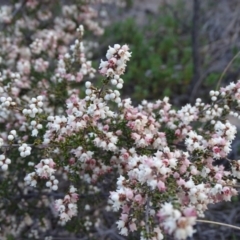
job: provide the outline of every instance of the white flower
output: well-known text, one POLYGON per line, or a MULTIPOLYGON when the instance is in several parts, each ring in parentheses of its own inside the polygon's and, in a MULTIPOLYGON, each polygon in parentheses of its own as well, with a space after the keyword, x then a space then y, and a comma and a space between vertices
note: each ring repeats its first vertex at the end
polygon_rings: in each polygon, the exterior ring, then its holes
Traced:
POLYGON ((128 229, 125 227, 123 227, 120 232, 121 235, 127 236, 128 234, 128 229))

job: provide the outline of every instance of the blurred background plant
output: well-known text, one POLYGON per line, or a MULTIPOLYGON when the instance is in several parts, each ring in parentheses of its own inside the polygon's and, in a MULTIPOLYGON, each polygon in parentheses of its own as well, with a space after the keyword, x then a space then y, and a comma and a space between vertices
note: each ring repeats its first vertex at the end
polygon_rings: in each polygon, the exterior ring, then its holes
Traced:
POLYGON ((180 22, 176 21, 172 13, 165 7, 160 10, 159 16, 148 15, 145 24, 139 26, 137 22, 132 18, 128 18, 120 22, 116 22, 105 29, 105 33, 100 42, 104 43, 102 48, 105 50, 110 43, 115 42, 122 44, 126 43, 129 44, 132 52, 132 60, 126 73, 124 79, 125 83, 124 92, 126 96, 132 96, 134 100, 138 102, 145 99, 151 100, 161 98, 164 96, 182 95, 187 89, 192 77, 191 44, 191 40, 187 30, 189 30, 190 26, 183 27, 180 22))
MULTIPOLYGON (((116 20, 112 19, 113 23, 106 28, 105 32, 100 41, 102 51, 96 54, 97 59, 104 54, 108 46, 115 41, 121 44, 125 43, 129 44, 133 53, 131 62, 124 78, 125 86, 123 90, 126 96, 132 96, 137 103, 144 98, 150 100, 162 98, 165 96, 169 96, 174 104, 180 106, 199 97, 207 98, 209 89, 215 88, 223 70, 239 50, 239 26, 238 28, 239 19, 238 15, 239 3, 236 1, 187 1, 183 0, 173 1, 155 1, 138 1, 127 4, 132 8, 127 8, 117 13, 122 18, 121 22, 117 16, 116 20), (194 76, 194 71, 198 72, 197 76, 194 76), (236 8, 232 9, 235 3, 236 8), (193 43, 197 40, 197 44, 193 43), (141 18, 139 21, 139 14, 141 18)), ((229 68, 223 79, 223 84, 238 79, 240 58, 237 58, 229 68)))

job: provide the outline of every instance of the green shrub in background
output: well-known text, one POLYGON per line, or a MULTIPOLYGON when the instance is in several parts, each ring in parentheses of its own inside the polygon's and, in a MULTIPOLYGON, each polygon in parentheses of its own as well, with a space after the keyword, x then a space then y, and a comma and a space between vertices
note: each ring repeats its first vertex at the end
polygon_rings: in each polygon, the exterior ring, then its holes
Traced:
MULTIPOLYGON (((103 55, 109 45, 115 42, 122 44, 129 44, 133 53, 132 57, 133 61, 131 62, 124 79, 125 82, 124 93, 126 97, 131 95, 137 103, 143 98, 150 100, 161 98, 167 95, 173 99, 183 95, 188 99, 189 86, 193 77, 192 45, 191 42, 191 25, 192 11, 190 14, 181 3, 170 9, 164 5, 160 10, 158 16, 149 16, 144 26, 140 26, 136 22, 134 18, 128 18, 121 22, 117 22, 105 29, 105 33, 100 41, 103 45, 102 52, 103 55)), ((215 87, 223 70, 215 70, 209 70, 209 63, 213 64, 213 60, 210 52, 202 52, 201 49, 204 46, 210 44, 208 38, 199 29, 200 44, 199 49, 199 56, 201 64, 201 83, 196 96, 197 98, 199 93, 203 97, 207 94, 209 90, 215 87)), ((237 68, 236 64, 230 67, 233 71, 237 68)))
POLYGON ((149 100, 159 98, 163 96, 171 96, 175 94, 181 94, 186 91, 192 77, 191 44, 190 40, 190 35, 184 33, 179 22, 176 21, 170 12, 164 11, 166 13, 158 15, 160 17, 149 17, 147 26, 138 26, 134 19, 129 18, 122 22, 117 22, 106 29, 102 42, 106 43, 105 49, 112 42, 117 42, 121 44, 125 43, 129 44, 133 53, 133 60, 125 76, 124 80, 126 84, 124 90, 127 96, 131 94, 136 101, 140 101, 140 99, 144 98, 149 100))

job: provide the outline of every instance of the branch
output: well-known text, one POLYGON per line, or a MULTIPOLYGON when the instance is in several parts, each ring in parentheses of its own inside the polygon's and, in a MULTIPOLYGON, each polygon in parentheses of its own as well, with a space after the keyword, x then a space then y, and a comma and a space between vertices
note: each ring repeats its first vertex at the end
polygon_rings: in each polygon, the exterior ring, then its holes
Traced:
POLYGON ((225 224, 225 223, 218 222, 207 220, 196 220, 197 222, 208 223, 218 225, 229 227, 235 229, 240 230, 240 227, 229 224, 225 224))
POLYGON ((13 18, 22 10, 25 5, 27 1, 28 0, 23 0, 19 8, 18 8, 13 12, 12 17, 13 18))
MULTIPOLYGON (((23 144, 3 144, 5 145, 1 145, 0 148, 0 149, 3 148, 18 147, 19 147, 23 144)), ((38 144, 40 145, 34 144, 26 144, 31 147, 35 147, 44 148, 51 147, 51 146, 44 144, 38 144)))
POLYGON ((149 201, 149 196, 147 196, 146 210, 145 217, 146 230, 147 234, 147 239, 149 236, 149 232, 150 234, 149 228, 149 224, 148 226, 149 220, 149 205, 150 199, 149 201))
POLYGON ((220 86, 222 80, 224 76, 234 61, 239 55, 240 54, 240 50, 231 60, 226 67, 222 73, 216 87, 216 90, 218 90, 220 86))

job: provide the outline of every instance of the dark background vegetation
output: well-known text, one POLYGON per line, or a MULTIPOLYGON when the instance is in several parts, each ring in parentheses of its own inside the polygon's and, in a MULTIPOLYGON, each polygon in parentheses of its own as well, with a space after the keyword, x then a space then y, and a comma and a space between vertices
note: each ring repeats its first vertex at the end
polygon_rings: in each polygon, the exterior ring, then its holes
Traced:
MULTIPOLYGON (((239 33, 240 27, 239 23, 240 17, 239 13, 240 7, 240 2, 236 0, 222 0, 218 1, 210 0, 206 1, 194 0, 190 1, 184 0, 165 1, 145 0, 128 1, 128 8, 115 11, 109 10, 111 24, 107 27, 104 35, 100 42, 103 51, 96 56, 100 57, 105 53, 107 46, 116 42, 129 44, 132 52, 132 58, 125 76, 125 94, 132 97, 137 101, 141 101, 143 98, 151 100, 161 98, 167 95, 173 100, 171 101, 179 106, 189 101, 193 102, 198 97, 203 97, 207 99, 209 89, 215 88, 224 70, 240 49, 239 33)), ((222 80, 222 85, 237 80, 239 76, 239 68, 240 58, 236 58, 227 71, 222 80)))

